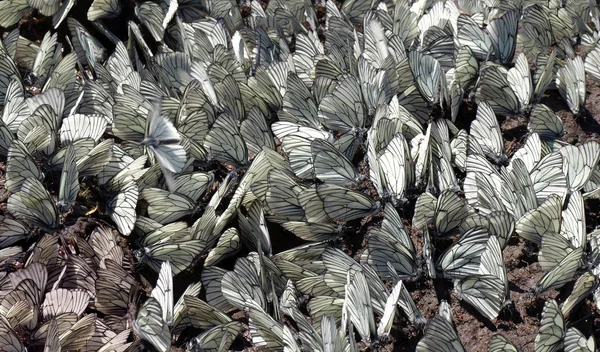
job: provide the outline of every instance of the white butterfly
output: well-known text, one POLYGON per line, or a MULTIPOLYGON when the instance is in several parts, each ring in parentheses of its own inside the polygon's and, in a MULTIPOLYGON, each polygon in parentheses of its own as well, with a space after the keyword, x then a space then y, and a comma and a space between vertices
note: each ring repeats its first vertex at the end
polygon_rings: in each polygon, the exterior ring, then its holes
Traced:
POLYGON ((185 150, 181 144, 181 138, 178 132, 170 121, 165 117, 160 114, 160 107, 156 107, 150 111, 148 118, 148 127, 146 137, 139 144, 147 146, 152 150, 163 170, 167 170, 172 173, 178 173, 182 171, 186 161, 186 154, 185 150))

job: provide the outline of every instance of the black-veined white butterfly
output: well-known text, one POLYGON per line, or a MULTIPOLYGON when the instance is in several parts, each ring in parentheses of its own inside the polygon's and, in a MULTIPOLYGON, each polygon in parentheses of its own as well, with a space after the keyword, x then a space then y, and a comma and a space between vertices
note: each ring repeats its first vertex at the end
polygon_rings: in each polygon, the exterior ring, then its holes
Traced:
POLYGON ((566 58, 564 62, 564 67, 559 68, 556 77, 556 84, 561 96, 567 103, 572 113, 578 115, 585 109, 586 93, 584 62, 580 56, 576 56, 575 58, 566 58))
POLYGON ((58 229, 59 223, 59 214, 52 197, 38 179, 30 177, 25 180, 21 187, 20 191, 11 195, 8 200, 8 210, 17 218, 35 227, 38 227, 47 232, 54 232, 58 229))
POLYGON ((547 299, 542 312, 539 331, 535 338, 534 345, 535 351, 546 352, 557 351, 562 345, 565 333, 564 319, 558 305, 554 299, 547 299))
POLYGON ((464 351, 464 348, 460 340, 452 319, 452 315, 451 308, 447 301, 443 300, 440 303, 439 314, 434 317, 428 324, 423 337, 416 346, 416 351, 423 352, 451 351, 460 352, 464 351))

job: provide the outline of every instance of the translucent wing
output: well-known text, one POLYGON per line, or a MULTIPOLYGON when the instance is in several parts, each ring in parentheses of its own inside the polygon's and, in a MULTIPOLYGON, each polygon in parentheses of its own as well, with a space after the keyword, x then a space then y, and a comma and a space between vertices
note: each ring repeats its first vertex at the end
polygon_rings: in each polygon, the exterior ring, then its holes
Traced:
MULTIPOLYGON (((0 72, 3 78, 0 81, 0 101, 4 102, 6 97, 7 89, 13 80, 17 82, 21 82, 21 77, 17 68, 12 58, 5 54, 0 53, 0 72)), ((9 4, 9 7, 13 2, 4 2, 1 4, 9 4)), ((2 19, 0 16, 0 23, 2 19)), ((4 12, 5 14, 8 12, 4 12)))
POLYGON ((55 317, 64 313, 73 313, 77 315, 81 315, 88 305, 91 297, 88 291, 82 290, 73 290, 58 288, 47 293, 45 296, 44 302, 41 308, 45 319, 55 317))
POLYGON ((142 245, 146 246, 150 246, 162 243, 171 243, 186 239, 190 236, 190 229, 185 222, 174 222, 167 225, 160 226, 153 231, 146 233, 141 243, 142 245))
POLYGON ((252 343, 256 346, 264 346, 269 349, 280 349, 283 345, 283 325, 274 319, 262 309, 250 309, 248 314, 249 316, 249 327, 252 338, 252 343))
MULTIPOLYGON (((443 310, 440 304, 440 312, 429 323, 423 337, 416 346, 416 351, 421 352, 441 352, 445 351, 460 352, 464 351, 464 349, 450 315, 449 306, 447 306, 448 311, 443 310)), ((443 304, 447 304, 446 301, 442 301, 443 304)))
POLYGON ((102 61, 105 55, 106 50, 103 45, 82 26, 78 21, 71 17, 67 21, 71 35, 73 48, 77 54, 79 62, 83 64, 87 63, 91 70, 94 71, 97 64, 95 63, 102 61))
POLYGON ((597 165, 600 158, 600 144, 594 141, 589 141, 577 147, 569 145, 563 147, 559 150, 563 156, 564 172, 567 177, 570 192, 577 192, 586 184, 590 177, 594 167, 597 165))
POLYGON ((389 270, 388 265, 393 266, 399 276, 404 277, 415 277, 419 275, 420 271, 417 262, 416 253, 411 242, 408 246, 404 244, 397 234, 377 229, 372 229, 368 234, 366 247, 361 255, 361 263, 367 263, 383 278, 387 278, 389 274, 389 270))
POLYGON ((3 348, 11 351, 20 352, 24 352, 28 350, 23 346, 10 324, 3 315, 0 319, 0 341, 4 347, 3 348))
MULTIPOLYGON (((6 92, 1 118, 3 122, 9 130, 15 133, 17 132, 19 127, 24 120, 30 116, 30 111, 25 98, 22 84, 19 80, 13 79, 7 83, 6 92)), ((9 145, 9 144, 5 139, 5 143, 9 145)))
MULTIPOLYGON (((309 137, 307 138, 300 133, 291 133, 282 139, 282 145, 284 149, 288 154, 290 166, 296 175, 298 177, 304 179, 313 179, 317 176, 314 174, 314 158, 311 145, 313 140, 314 141, 319 139, 309 137)), ((334 172, 334 170, 330 170, 329 172, 334 172)))
MULTIPOLYGON (((51 35, 50 32, 47 32, 43 39, 38 52, 33 63, 32 74, 34 76, 37 78, 36 85, 38 82, 43 84, 52 67, 59 62, 56 62, 57 58, 55 54, 55 51, 57 47, 57 34, 51 35)), ((59 4, 57 1, 56 3, 57 7, 59 4)))
POLYGON ((584 201, 583 196, 578 191, 571 194, 568 201, 566 208, 562 213, 562 221, 560 233, 566 239, 575 247, 584 247, 587 239, 586 232, 584 201))
POLYGON ((148 128, 147 137, 140 143, 144 145, 148 145, 153 152, 162 168, 174 173, 178 173, 182 171, 186 161, 186 155, 185 150, 180 143, 181 139, 180 135, 171 122, 165 117, 160 114, 160 107, 155 107, 150 113, 148 120, 148 128))
POLYGON ((409 63, 418 87, 423 97, 430 103, 436 103, 439 99, 439 94, 442 71, 438 61, 429 55, 424 55, 417 51, 409 51, 409 63))
POLYGON ((403 41, 405 48, 409 48, 417 37, 419 37, 418 18, 419 15, 414 12, 410 11, 409 7, 406 3, 400 2, 396 2, 394 13, 394 20, 392 30, 403 41))
POLYGON ((189 325, 201 329, 205 329, 222 324, 228 323, 232 321, 231 318, 221 311, 211 306, 197 297, 188 295, 183 297, 184 304, 183 309, 183 325, 189 325))
POLYGON ((457 242, 448 248, 438 259, 436 265, 443 273, 444 277, 451 278, 455 278, 459 279, 474 275, 478 275, 481 262, 481 255, 485 250, 489 238, 489 234, 486 229, 479 228, 475 228, 466 232, 459 238, 457 242))
POLYGON ((248 162, 247 148, 243 138, 240 133, 238 125, 233 116, 229 114, 222 114, 217 119, 210 131, 206 136, 204 142, 204 147, 208 152, 210 156, 218 161, 235 165, 244 165, 248 162))
POLYGON ((562 344, 565 334, 564 319, 556 301, 552 299, 548 299, 545 303, 542 313, 539 332, 536 336, 534 343, 534 347, 535 351, 545 352, 558 350, 562 344))
POLYGON ((443 236, 449 234, 455 229, 473 212, 472 208, 461 199, 457 194, 450 190, 446 190, 440 194, 435 207, 433 217, 433 222, 436 226, 437 236, 443 236))
POLYGON ((542 140, 554 140, 562 136, 564 132, 563 123, 561 119, 555 114, 553 110, 546 105, 542 104, 538 104, 532 109, 528 125, 528 131, 531 133, 537 133, 542 140))
POLYGON ((202 351, 211 352, 218 352, 229 349, 230 345, 236 337, 242 330, 243 327, 241 323, 236 321, 232 321, 225 324, 216 326, 202 333, 189 342, 188 348, 192 350, 198 349, 202 351))
POLYGON ((513 168, 512 167, 516 160, 521 160, 524 166, 529 173, 539 161, 541 158, 541 143, 539 135, 533 132, 527 139, 524 145, 515 152, 511 160, 509 168, 513 168))
POLYGON ((566 194, 568 185, 565 173, 564 174, 563 167, 564 163, 562 155, 560 152, 552 152, 542 158, 530 173, 531 178, 537 198, 538 204, 542 204, 547 198, 553 194, 558 195, 562 197, 566 194))
POLYGON ((95 314, 89 314, 79 319, 75 324, 73 324, 67 328, 69 329, 60 335, 60 345, 66 350, 77 350, 83 348, 92 337, 94 335, 96 316, 95 314))
POLYGON ((189 153, 196 158, 203 158, 206 154, 202 145, 204 138, 208 132, 210 124, 214 122, 215 118, 213 109, 202 89, 201 83, 193 79, 184 89, 175 121, 175 124, 183 140, 182 144, 190 143, 189 153))
POLYGON ((242 246, 242 245, 238 230, 234 228, 231 228, 223 232, 214 248, 209 252, 205 260, 205 265, 214 265, 224 259, 232 256, 238 253, 242 246))
POLYGON ((600 81, 600 47, 596 46, 592 51, 588 53, 585 59, 584 67, 586 72, 596 81, 600 81))
POLYGON ((582 256, 584 248, 580 247, 572 251, 551 270, 544 275, 532 289, 536 294, 540 294, 552 288, 559 288, 572 280, 577 270, 578 269, 583 266, 583 260, 582 256))
POLYGON ((492 235, 496 236, 502 248, 505 248, 515 229, 515 224, 514 217, 509 213, 505 211, 494 211, 487 215, 477 214, 472 214, 463 221, 460 226, 460 230, 463 231, 476 227, 486 227, 492 235))
POLYGON ((150 1, 137 5, 135 9, 136 14, 140 21, 146 28, 150 33, 155 41, 160 42, 163 40, 164 31, 163 22, 165 15, 164 11, 158 3, 150 1))
POLYGON ((293 233, 297 236, 307 241, 318 242, 328 240, 339 236, 343 233, 343 228, 334 224, 327 224, 313 223, 298 221, 289 221, 281 224, 283 228, 293 233))
MULTIPOLYGON (((136 87, 131 86, 129 82, 124 82, 120 87, 122 94, 118 90, 114 97, 114 103, 112 110, 114 115, 112 129, 112 134, 124 140, 141 141, 146 135, 146 131, 149 124, 147 120, 150 115, 149 111, 154 108, 141 94, 136 87)), ((120 65, 125 65, 125 63, 118 63, 119 57, 109 63, 114 62, 114 69, 126 72, 120 65)))
POLYGON ((59 223, 58 213, 52 197, 38 179, 29 177, 25 181, 21 187, 20 191, 11 195, 8 200, 8 210, 17 218, 27 223, 40 228, 47 232, 53 232, 57 230, 59 223))
POLYGON ((411 161, 408 155, 408 146, 404 137, 400 134, 396 134, 385 149, 379 155, 377 159, 377 166, 382 179, 384 193, 391 198, 393 204, 397 204, 404 196, 405 189, 411 186, 408 182, 409 178, 408 174, 411 169, 410 163, 411 161))
POLYGON ((88 20, 93 22, 99 19, 106 18, 113 18, 118 16, 121 10, 120 1, 116 0, 94 0, 88 10, 87 15, 88 20))
POLYGON ((22 142, 15 140, 9 148, 8 151, 8 156, 6 172, 6 180, 5 187, 9 192, 14 193, 18 192, 27 178, 34 178, 40 181, 44 180, 44 175, 39 168, 31 155, 28 151, 26 147, 22 142))
POLYGON ((506 206, 502 201, 500 186, 503 182, 502 177, 487 159, 481 155, 476 154, 472 154, 468 156, 466 165, 467 173, 464 183, 465 198, 470 205, 479 209, 481 213, 486 214, 498 209, 502 210, 506 210, 506 206))
POLYGON ((551 25, 546 12, 547 8, 540 6, 532 6, 524 14, 522 22, 523 30, 519 34, 518 38, 520 46, 526 49, 526 52, 534 57, 540 53, 546 51, 554 42, 553 33, 551 25))
POLYGON ((203 269, 201 281, 203 285, 206 289, 206 301, 212 306, 218 309, 223 311, 227 311, 234 308, 227 300, 222 294, 221 288, 223 275, 228 271, 215 266, 208 266, 203 269))
POLYGON ((173 319, 173 277, 171 267, 168 261, 162 263, 157 283, 150 296, 155 299, 160 304, 162 313, 162 320, 170 324, 173 319))
POLYGON ((329 143, 321 139, 316 139, 311 142, 311 150, 313 157, 313 166, 316 177, 325 183, 329 183, 341 185, 353 184, 359 181, 361 178, 359 173, 349 160, 334 147, 329 143))
POLYGON ((501 310, 509 300, 508 281, 500 244, 495 236, 490 236, 486 249, 481 256, 480 274, 463 279, 455 284, 460 297, 476 308, 482 314, 492 321, 496 318, 501 310))
POLYGON ((96 175, 102 171, 110 161, 112 157, 112 151, 114 143, 113 139, 107 139, 98 144, 83 157, 77 160, 78 171, 81 177, 96 175))
POLYGON ((509 83, 519 100, 522 107, 527 107, 533 94, 533 88, 532 84, 531 73, 527 59, 524 53, 520 53, 517 58, 514 67, 508 70, 507 79, 509 83))
POLYGON ((509 341, 506 337, 501 334, 496 334, 492 336, 488 345, 488 350, 491 352, 517 352, 519 351, 517 347, 509 341))
POLYGON ((97 142, 99 141, 105 131, 107 123, 105 116, 101 115, 72 114, 63 120, 60 130, 60 139, 62 144, 69 144, 81 139, 90 138, 97 142))
POLYGON ((274 140, 269 128, 265 117, 259 108, 254 107, 249 111, 246 119, 242 121, 240 128, 240 132, 244 137, 248 150, 256 154, 264 147, 275 150, 274 140))
POLYGON ((569 351, 578 352, 591 352, 596 351, 596 344, 595 339, 593 335, 586 339, 584 335, 577 329, 573 327, 567 329, 564 341, 564 346, 565 350, 569 351))
MULTIPOLYGON (((285 95, 283 97, 283 103, 282 112, 277 113, 280 121, 287 121, 297 123, 301 125, 317 128, 321 125, 317 117, 317 105, 312 96, 310 91, 297 75, 291 72, 288 76, 287 84, 288 88, 285 95)), ((298 35, 297 41, 298 46, 301 42, 302 35, 298 35)), ((299 48, 297 46, 296 57, 297 57, 299 48)), ((313 68, 311 61, 310 67, 313 68)))
POLYGON ((466 163, 468 147, 469 139, 469 133, 465 130, 460 130, 451 142, 450 145, 452 152, 452 162, 460 171, 465 172, 466 170, 466 163))
POLYGON ((498 315, 504 302, 504 284, 498 277, 491 275, 482 275, 478 276, 471 276, 461 280, 454 285, 460 298, 464 300, 477 309, 482 315, 493 321, 498 315))
POLYGON ((380 207, 379 202, 375 202, 370 198, 361 193, 337 186, 324 184, 317 187, 317 194, 323 203, 323 208, 328 217, 336 221, 348 221, 368 215, 378 211, 380 207))
MULTIPOLYGON (((408 290, 404 284, 400 289, 400 294, 399 299, 397 303, 403 311, 411 323, 417 326, 423 326, 427 321, 423 316, 417 307, 408 290)), ((388 267, 390 271, 390 275, 392 279, 392 283, 395 285, 401 281, 394 268, 389 263, 388 267)))
POLYGON ((0 220, 0 247, 5 248, 25 237, 30 231, 25 225, 15 220, 5 217, 0 220))
POLYGON ((521 217, 516 224, 515 230, 519 236, 540 245, 545 234, 557 234, 560 229, 562 202, 560 196, 554 195, 547 198, 545 202, 540 205, 537 209, 531 210, 521 217))
POLYGON ((28 148, 34 153, 40 152, 47 155, 53 154, 57 143, 57 130, 60 123, 60 115, 48 104, 44 104, 34 110, 31 116, 24 120, 17 131, 17 135, 19 139, 28 144, 28 148), (26 142, 26 140, 31 140, 31 136, 37 129, 42 130, 47 137, 45 143, 36 143, 26 142), (31 146, 37 144, 37 148, 31 148, 31 146))
POLYGON ((549 54, 542 54, 538 55, 536 62, 536 69, 534 77, 534 87, 533 102, 538 104, 546 90, 551 84, 554 78, 556 72, 555 67, 556 57, 557 53, 556 50, 552 50, 549 54))
POLYGON ((476 99, 478 103, 485 101, 490 105, 495 113, 501 115, 511 115, 520 113, 521 109, 520 103, 515 93, 511 87, 507 77, 508 73, 504 67, 493 64, 488 64, 480 70, 479 84, 477 84, 476 99))
POLYGON ((131 233, 135 223, 137 215, 135 211, 139 194, 138 187, 134 180, 132 180, 123 185, 119 193, 107 202, 107 210, 109 215, 116 225, 120 233, 127 236, 131 233))
POLYGON ((55 319, 50 320, 48 328, 46 340, 44 348, 44 352, 59 351, 61 348, 59 338, 60 337, 57 323, 55 319))
POLYGON ((212 183, 214 179, 213 173, 195 172, 194 173, 186 174, 178 176, 174 181, 174 192, 188 196, 191 200, 197 201, 200 197, 212 183))
POLYGON ((154 297, 149 297, 138 311, 134 323, 134 329, 141 338, 148 341, 160 352, 166 352, 169 350, 171 343, 171 335, 166 322, 162 320, 162 315, 163 315, 160 303, 154 297))
POLYGON ((482 30, 472 17, 462 13, 458 18, 458 22, 457 27, 458 31, 457 35, 460 45, 464 48, 468 48, 477 58, 477 59, 482 61, 487 59, 489 54, 493 50, 491 38, 482 30))
POLYGON ((362 95, 359 83, 355 77, 351 75, 344 75, 338 82, 333 92, 327 95, 320 103, 318 111, 319 116, 325 126, 332 130, 345 132, 354 128, 362 128, 364 124, 364 110, 362 100, 362 95))
POLYGON ((192 78, 189 73, 191 68, 191 61, 188 54, 180 51, 172 52, 157 53, 152 59, 152 65, 157 77, 158 83, 173 92, 178 92, 183 89, 190 82, 192 78))
POLYGON ((325 131, 315 128, 307 126, 299 125, 294 122, 280 121, 272 124, 271 127, 274 134, 279 140, 283 140, 287 136, 291 134, 296 135, 305 139, 313 140, 317 138, 329 141, 333 141, 333 137, 330 132, 325 131))
MULTIPOLYGON (((429 27, 426 32, 424 32, 423 37, 422 48, 423 52, 430 55, 438 61, 442 69, 447 70, 451 69, 454 65, 453 57, 454 59, 455 42, 453 32, 453 25, 449 22, 456 23, 454 18, 449 21, 441 20, 438 25, 429 27)), ((443 81, 443 76, 440 77, 443 81)), ((444 82, 441 83, 445 86, 444 82)))
POLYGON ((162 262, 169 261, 172 267, 173 275, 176 275, 190 266, 198 256, 206 250, 206 244, 198 240, 181 240, 174 243, 161 243, 143 248, 143 249, 135 253, 139 260, 145 263, 158 272, 162 262))
POLYGON ((156 147, 150 147, 162 168, 174 173, 178 173, 182 171, 185 164, 187 158, 185 150, 181 144, 175 143, 177 144, 163 144, 156 147))
POLYGON ((196 203, 188 197, 184 195, 170 192, 165 190, 154 188, 147 188, 142 191, 142 196, 148 203, 148 216, 152 219, 160 223, 167 224, 177 220, 184 216, 194 212, 196 208, 196 203))
MULTIPOLYGON (((97 352, 105 352, 125 350, 134 344, 133 342, 127 342, 130 334, 130 330, 125 330, 110 338, 97 352)), ((102 341, 102 343, 106 341, 104 340, 109 338, 107 335, 102 341)))
POLYGON ((124 270, 120 264, 109 259, 104 261, 105 269, 98 268, 98 277, 96 284, 97 294, 95 298, 95 303, 96 309, 104 314, 111 315, 117 315, 126 314, 129 307, 129 299, 130 293, 135 284, 135 279, 128 273, 124 270))
POLYGON ((564 67, 559 68, 556 77, 556 84, 562 97, 567 103, 571 111, 572 112, 577 115, 584 109, 586 95, 584 62, 579 55, 574 58, 566 58, 564 67))
POLYGON ((71 144, 66 151, 61 175, 58 201, 57 205, 61 212, 66 212, 71 208, 79 192, 80 187, 78 177, 78 172, 75 157, 75 147, 71 144))
POLYGON ((222 288, 223 296, 232 304, 237 307, 247 309, 247 308, 264 309, 267 305, 265 293, 261 285, 259 274, 254 267, 250 267, 251 264, 244 257, 237 260, 235 270, 225 273, 222 280, 222 288))
POLYGON ((519 16, 516 11, 509 11, 501 16, 490 21, 487 28, 494 49, 495 57, 503 64, 507 64, 512 61, 515 51, 517 40, 517 33, 519 18, 519 16))
POLYGON ((426 192, 421 194, 417 200, 415 205, 415 209, 412 221, 413 227, 416 229, 421 229, 425 226, 433 222, 433 218, 435 213, 435 209, 437 205, 437 200, 430 192, 426 192))
POLYGON ((598 287, 598 278, 591 272, 587 271, 579 277, 576 282, 571 293, 564 301, 561 306, 561 311, 564 317, 568 317, 574 308, 581 302, 594 290, 598 287))
POLYGON ((376 335, 376 327, 369 288, 367 280, 362 272, 357 272, 351 282, 348 274, 348 283, 345 287, 345 298, 343 311, 345 311, 359 333, 363 341, 369 342, 374 335, 376 335))
POLYGON ((30 7, 29 8, 28 4, 26 0, 13 0, 0 3, 0 25, 6 28, 11 26, 15 24, 20 20, 30 7))

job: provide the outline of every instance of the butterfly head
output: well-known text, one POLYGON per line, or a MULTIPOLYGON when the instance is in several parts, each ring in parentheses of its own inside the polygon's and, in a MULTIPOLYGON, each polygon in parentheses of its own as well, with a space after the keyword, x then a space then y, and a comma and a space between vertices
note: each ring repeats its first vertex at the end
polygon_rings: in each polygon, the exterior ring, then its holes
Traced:
POLYGON ((141 263, 142 262, 149 256, 149 249, 145 247, 142 248, 134 251, 133 254, 137 261, 141 263))
POLYGON ((204 352, 204 350, 201 346, 201 343, 199 342, 197 338, 192 338, 189 342, 188 340, 187 347, 188 351, 197 352, 204 352))

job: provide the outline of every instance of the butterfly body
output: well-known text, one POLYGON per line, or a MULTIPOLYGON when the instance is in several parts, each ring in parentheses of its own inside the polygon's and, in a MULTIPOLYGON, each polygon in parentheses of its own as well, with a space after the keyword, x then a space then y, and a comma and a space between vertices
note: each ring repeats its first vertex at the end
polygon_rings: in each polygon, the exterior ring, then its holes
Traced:
POLYGON ((171 139, 167 140, 159 139, 152 137, 148 137, 139 143, 139 145, 142 145, 155 148, 165 145, 177 144, 182 140, 178 139, 171 139))

